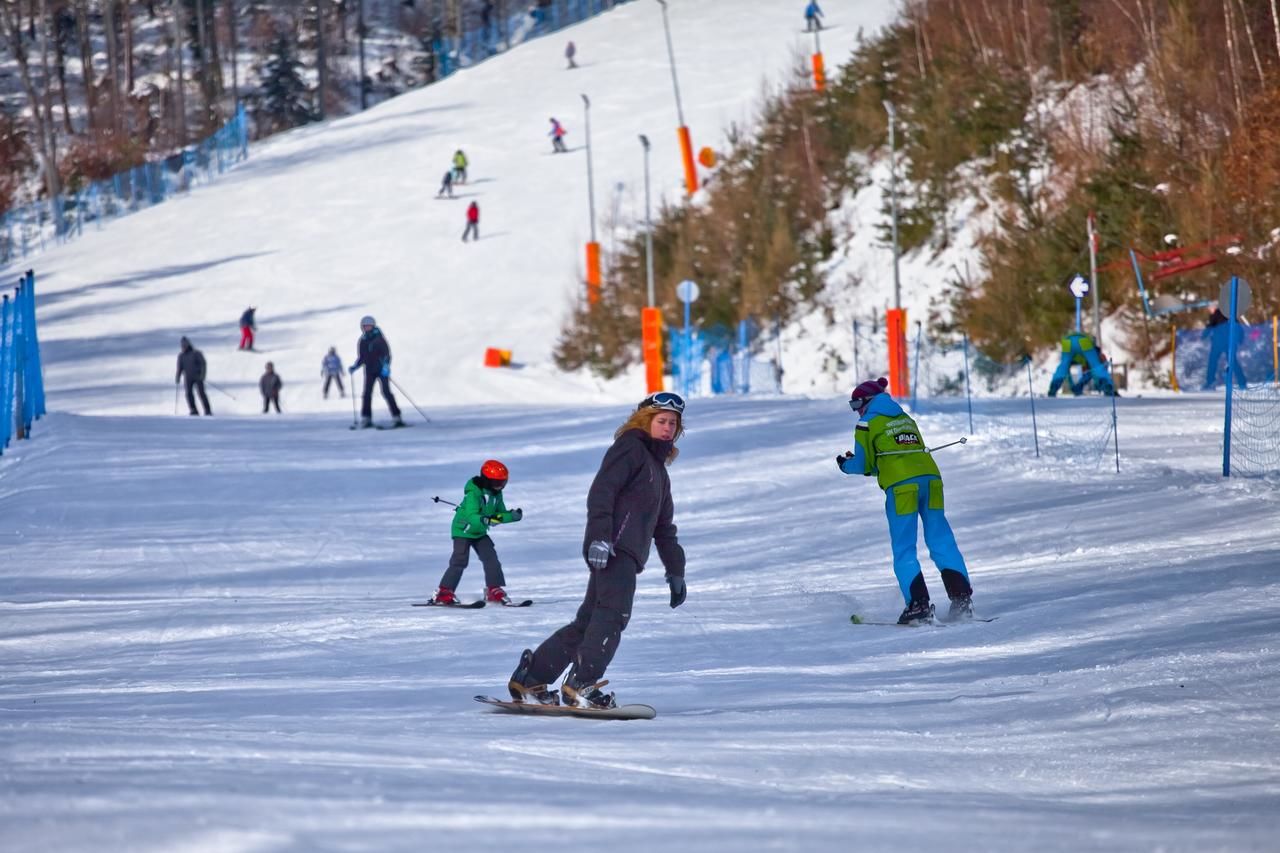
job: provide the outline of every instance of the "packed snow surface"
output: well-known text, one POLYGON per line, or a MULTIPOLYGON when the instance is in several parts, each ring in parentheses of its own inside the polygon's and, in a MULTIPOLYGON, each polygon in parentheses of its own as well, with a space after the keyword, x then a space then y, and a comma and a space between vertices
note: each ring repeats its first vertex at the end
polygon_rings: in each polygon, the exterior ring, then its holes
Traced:
MULTIPOLYGON (((916 629, 850 624, 849 615, 892 621, 903 605, 892 577, 882 494, 872 481, 839 474, 833 457, 851 446, 853 419, 842 397, 693 400, 672 478, 680 536, 688 552, 688 603, 671 611, 656 556, 641 578, 633 616, 608 675, 620 701, 652 703, 657 719, 627 723, 501 716, 471 701, 474 694, 500 695, 520 653, 572 618, 589 576, 581 555, 585 492, 636 391, 557 374, 548 361, 588 236, 583 152, 553 156, 543 133, 552 114, 582 143, 580 92, 591 94, 598 209, 621 180, 621 218, 636 218, 642 165, 637 132, 653 139, 655 183, 670 201, 680 196, 670 84, 657 4, 632 3, 572 31, 584 68, 562 70, 563 38, 545 39, 364 114, 269 141, 222 182, 105 227, 42 257, 36 265, 50 415, 0 459, 0 849, 55 851, 491 850, 607 847, 612 850, 1275 850, 1280 824, 1280 492, 1272 481, 1220 477, 1221 401, 1208 397, 1119 400, 1119 473, 1108 407, 1095 400, 1038 401, 1042 455, 1036 457, 1025 401, 980 400, 971 429, 962 406, 928 405, 919 420, 931 445, 971 434, 969 445, 939 451, 951 520, 972 572, 978 611, 996 622, 916 629), (493 532, 513 597, 535 599, 532 608, 457 611, 409 606, 430 596, 450 555, 448 508, 486 457, 510 466, 509 505, 524 508, 524 521, 493 532), (374 313, 391 341, 401 394, 411 430, 351 432, 349 399, 319 395, 319 359, 331 344, 350 362, 360 314, 374 313), (209 359, 214 418, 179 416, 172 378, 179 335, 189 334, 209 359), (457 193, 482 205, 481 242, 461 245, 464 202, 431 199, 456 147, 471 156, 471 181, 457 193), (256 380, 269 357, 285 379, 284 415, 260 416, 256 380), (246 305, 259 306, 261 354, 236 353, 236 318, 246 305), (484 346, 511 347, 523 370, 481 369, 484 346)), ((784 75, 794 51, 806 51, 798 5, 749 0, 671 0, 685 111, 697 145, 716 142, 725 123, 749 115, 762 74, 784 75)), ((828 4, 827 62, 894 11, 888 3, 828 4)), ((482 594, 482 569, 473 562, 459 591, 467 601, 482 594)), ((926 560, 926 577, 944 610, 942 586, 926 560)))
MULTIPOLYGON (((894 620, 902 605, 891 571, 882 494, 872 480, 839 474, 833 457, 851 444, 853 419, 843 400, 695 400, 672 476, 679 535, 688 553, 688 603, 672 611, 656 556, 642 576, 631 622, 608 674, 620 700, 655 705, 656 720, 627 723, 500 716, 471 701, 474 694, 500 695, 520 653, 572 618, 588 579, 581 553, 586 488, 627 407, 518 406, 435 410, 409 430, 353 432, 333 417, 192 418, 53 415, 0 462, 0 741, 3 745, 0 845, 9 850, 488 850, 580 840, 618 850, 891 849, 910 843, 945 850, 1275 850, 1280 790, 1280 497, 1272 484, 1220 478, 1212 400, 1122 401, 1122 469, 1035 457, 1014 403, 984 403, 970 444, 940 452, 951 520, 972 571, 977 610, 997 622, 914 629, 850 624, 849 615, 894 620), (483 459, 498 456, 512 469, 506 498, 526 519, 493 533, 512 595, 535 606, 461 611, 409 606, 430 596, 448 560, 450 511, 431 496, 455 500, 483 459)), ((926 439, 937 444, 969 431, 964 412, 921 416, 926 439)), ((458 590, 467 601, 482 595, 483 570, 473 561, 458 590)), ((933 595, 945 607, 940 581, 926 562, 933 595)), ((1079 401, 1048 401, 1042 419, 1079 401)))

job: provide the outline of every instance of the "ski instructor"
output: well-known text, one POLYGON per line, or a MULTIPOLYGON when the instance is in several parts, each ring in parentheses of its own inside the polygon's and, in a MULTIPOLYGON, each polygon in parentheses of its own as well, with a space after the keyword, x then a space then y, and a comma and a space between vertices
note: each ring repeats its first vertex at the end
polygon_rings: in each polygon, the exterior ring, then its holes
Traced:
POLYGON ((360 322, 362 334, 357 344, 358 360, 348 368, 352 375, 362 364, 364 368, 364 385, 362 399, 360 428, 372 428, 372 396, 375 383, 379 383, 383 397, 393 418, 393 427, 405 427, 399 408, 390 388, 390 365, 391 357, 389 345, 372 316, 365 315, 360 322))
POLYGON ((596 474, 587 497, 587 521, 582 553, 590 571, 585 597, 573 621, 553 633, 534 651, 525 649, 508 685, 514 700, 602 709, 617 707, 613 693, 602 693, 603 677, 630 618, 637 580, 655 543, 666 573, 672 609, 685 602, 685 553, 678 541, 667 468, 679 455, 675 443, 683 432, 684 401, 677 393, 659 392, 645 398, 618 431, 596 474), (546 688, 572 663, 559 694, 546 688))

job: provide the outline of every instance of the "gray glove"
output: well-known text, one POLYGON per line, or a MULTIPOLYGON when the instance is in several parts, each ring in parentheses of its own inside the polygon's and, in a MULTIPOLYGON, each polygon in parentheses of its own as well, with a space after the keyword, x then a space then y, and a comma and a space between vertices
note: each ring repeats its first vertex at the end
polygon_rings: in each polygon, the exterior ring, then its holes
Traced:
POLYGON ((596 570, 602 570, 607 566, 609 558, 615 554, 614 549, 611 544, 602 540, 596 540, 591 543, 588 549, 587 558, 587 562, 591 569, 596 570))
POLYGON ((669 586, 671 595, 670 600, 670 607, 673 609, 678 607, 686 600, 686 586, 684 578, 680 576, 666 575, 665 579, 669 586))

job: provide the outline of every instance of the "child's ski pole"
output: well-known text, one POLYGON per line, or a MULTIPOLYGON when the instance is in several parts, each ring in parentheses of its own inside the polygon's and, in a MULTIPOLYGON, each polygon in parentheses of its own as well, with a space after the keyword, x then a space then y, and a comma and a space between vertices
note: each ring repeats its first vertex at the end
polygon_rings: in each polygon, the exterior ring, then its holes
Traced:
POLYGON ((457 508, 457 504, 447 500, 443 499, 438 496, 433 496, 433 502, 438 503, 444 503, 450 506, 457 508))

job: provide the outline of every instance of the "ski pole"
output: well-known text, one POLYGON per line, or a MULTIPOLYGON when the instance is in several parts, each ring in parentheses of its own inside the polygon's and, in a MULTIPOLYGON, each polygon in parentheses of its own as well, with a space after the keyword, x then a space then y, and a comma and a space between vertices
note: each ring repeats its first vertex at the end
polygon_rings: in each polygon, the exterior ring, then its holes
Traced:
POLYGON ((355 388, 354 373, 352 373, 350 383, 352 390, 352 394, 350 395, 353 412, 353 418, 352 429, 356 429, 358 426, 358 420, 355 397, 355 388))
POLYGON ((457 508, 457 504, 447 500, 441 498, 437 496, 433 496, 433 502, 440 503, 444 503, 450 506, 457 508))
POLYGON ((941 449, 959 444, 963 444, 967 443, 967 436, 960 439, 946 444, 924 449, 912 449, 896 451, 877 452, 876 456, 899 455, 921 453, 932 453, 941 449))
POLYGON ((205 380, 205 384, 209 385, 211 387, 215 390, 223 394, 233 400, 237 399, 235 396, 210 381, 205 380))
POLYGON ((179 388, 177 383, 175 383, 174 415, 177 415, 179 411, 179 388))
POLYGON ((431 421, 401 386, 392 378, 388 377, 389 380, 394 387, 404 395, 404 396, 418 412, 423 418, 426 423, 431 423, 431 421))

